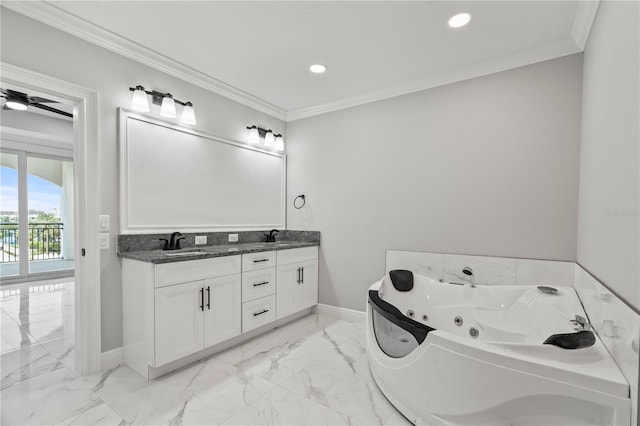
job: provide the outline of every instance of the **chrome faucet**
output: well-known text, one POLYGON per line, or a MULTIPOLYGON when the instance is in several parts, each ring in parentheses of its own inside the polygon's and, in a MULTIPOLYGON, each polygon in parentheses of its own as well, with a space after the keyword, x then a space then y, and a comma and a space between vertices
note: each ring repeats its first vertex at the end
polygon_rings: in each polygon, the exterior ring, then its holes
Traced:
POLYGON ((474 277, 472 268, 468 267, 464 267, 462 270, 462 272, 466 275, 470 277, 470 286, 473 288, 477 287, 476 286, 475 278, 474 277))
POLYGON ((161 241, 164 241, 164 245, 163 250, 176 250, 181 249, 180 240, 182 240, 186 238, 179 232, 173 232, 171 235, 169 240, 162 238, 158 239, 161 241))
POLYGON ((264 234, 266 238, 266 242, 274 242, 276 241, 275 236, 279 231, 277 229, 273 229, 268 233, 270 234, 264 234))
POLYGON ((575 315, 575 319, 569 321, 573 324, 575 330, 578 331, 588 330, 592 327, 591 325, 586 318, 580 315, 575 315))

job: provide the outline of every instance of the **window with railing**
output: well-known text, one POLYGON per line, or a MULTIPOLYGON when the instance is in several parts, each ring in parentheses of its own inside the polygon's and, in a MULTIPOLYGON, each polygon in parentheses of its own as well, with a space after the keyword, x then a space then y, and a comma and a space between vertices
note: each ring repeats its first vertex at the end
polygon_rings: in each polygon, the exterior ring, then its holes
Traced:
MULTIPOLYGON (((59 222, 30 222, 28 225, 28 256, 30 261, 57 259, 62 259, 61 247, 63 223, 59 222)), ((20 253, 18 224, 13 222, 0 222, 1 246, 0 263, 5 263, 18 262, 20 253)))

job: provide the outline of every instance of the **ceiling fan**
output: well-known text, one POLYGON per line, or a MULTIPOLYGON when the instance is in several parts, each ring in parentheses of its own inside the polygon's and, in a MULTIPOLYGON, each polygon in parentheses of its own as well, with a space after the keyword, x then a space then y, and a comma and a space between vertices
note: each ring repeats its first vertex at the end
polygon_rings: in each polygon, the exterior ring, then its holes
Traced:
POLYGON ((4 97, 6 99, 3 109, 21 110, 25 110, 30 106, 65 116, 66 117, 72 118, 73 114, 45 105, 45 103, 59 103, 59 102, 36 96, 30 96, 25 93, 20 92, 8 89, 0 89, 0 97, 4 97))

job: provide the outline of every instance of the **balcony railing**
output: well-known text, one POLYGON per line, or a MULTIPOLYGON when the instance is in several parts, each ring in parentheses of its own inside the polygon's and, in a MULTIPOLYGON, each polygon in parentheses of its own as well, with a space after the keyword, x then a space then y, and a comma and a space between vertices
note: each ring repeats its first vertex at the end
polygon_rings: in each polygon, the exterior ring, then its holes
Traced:
MULTIPOLYGON (((30 222, 28 225, 28 236, 29 244, 28 253, 30 261, 57 259, 62 259, 61 246, 63 223, 55 222, 30 222)), ((19 231, 17 223, 8 223, 4 222, 0 224, 1 247, 0 250, 0 263, 10 263, 19 261, 20 248, 19 245, 19 231)))

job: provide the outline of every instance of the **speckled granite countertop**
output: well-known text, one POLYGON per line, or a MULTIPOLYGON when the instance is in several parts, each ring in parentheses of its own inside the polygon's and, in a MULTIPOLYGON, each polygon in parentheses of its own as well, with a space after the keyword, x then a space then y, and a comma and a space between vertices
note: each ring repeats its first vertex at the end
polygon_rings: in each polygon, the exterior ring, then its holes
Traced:
POLYGON ((219 245, 188 247, 179 250, 165 251, 159 249, 149 250, 130 251, 118 253, 119 257, 150 263, 159 264, 219 257, 266 251, 291 249, 305 247, 318 246, 320 242, 290 241, 279 241, 274 243, 244 243, 229 245, 219 245), (179 253, 186 253, 180 256, 179 253))

